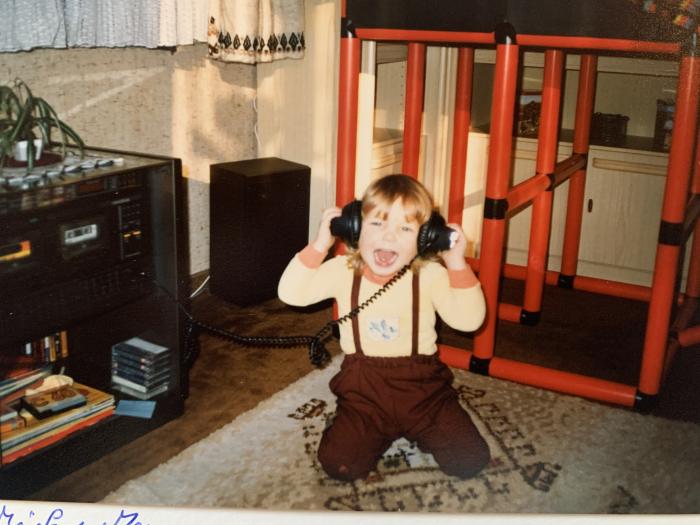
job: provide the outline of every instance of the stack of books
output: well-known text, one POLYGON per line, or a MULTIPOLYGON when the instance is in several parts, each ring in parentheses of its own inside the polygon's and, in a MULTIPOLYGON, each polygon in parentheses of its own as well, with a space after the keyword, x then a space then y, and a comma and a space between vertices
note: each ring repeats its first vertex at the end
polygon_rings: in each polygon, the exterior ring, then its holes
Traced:
POLYGON ((43 379, 52 373, 52 365, 37 366, 30 358, 27 363, 23 363, 21 358, 16 358, 14 364, 7 368, 0 362, 0 373, 3 377, 0 381, 0 405, 8 405, 22 397, 28 388, 34 388, 43 383, 43 379))
POLYGON ((3 427, 0 444, 2 464, 6 464, 50 445, 76 432, 111 416, 115 409, 113 395, 78 383, 23 397, 18 404, 4 406, 7 412, 15 411, 22 423, 13 427, 3 427))
POLYGON ((171 353, 169 348, 145 340, 135 337, 112 346, 112 388, 118 391, 139 399, 148 399, 168 391, 171 379, 171 353))

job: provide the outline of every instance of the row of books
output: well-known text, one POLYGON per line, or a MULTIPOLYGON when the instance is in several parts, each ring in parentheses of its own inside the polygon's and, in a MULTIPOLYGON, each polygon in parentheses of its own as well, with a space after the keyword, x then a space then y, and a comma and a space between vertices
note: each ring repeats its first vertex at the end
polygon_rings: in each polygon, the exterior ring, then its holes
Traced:
POLYGON ((42 362, 47 363, 54 362, 59 359, 68 357, 68 339, 66 330, 60 331, 23 344, 21 350, 23 355, 32 357, 38 362, 42 362))
POLYGON ((114 395, 77 383, 67 386, 61 386, 53 390, 24 397, 10 405, 4 405, 4 409, 15 412, 22 423, 15 426, 3 426, 0 432, 0 447, 2 464, 8 464, 20 458, 63 439, 73 433, 90 426, 112 415, 115 409, 114 395), (46 409, 47 405, 53 405, 52 409, 46 409), (66 404, 66 399, 70 399, 70 404, 66 404))
POLYGON ((24 390, 42 382, 43 378, 50 374, 55 362, 68 356, 68 342, 67 331, 62 330, 34 340, 26 342, 13 352, 11 348, 0 352, 0 404, 7 404, 23 395, 24 390))

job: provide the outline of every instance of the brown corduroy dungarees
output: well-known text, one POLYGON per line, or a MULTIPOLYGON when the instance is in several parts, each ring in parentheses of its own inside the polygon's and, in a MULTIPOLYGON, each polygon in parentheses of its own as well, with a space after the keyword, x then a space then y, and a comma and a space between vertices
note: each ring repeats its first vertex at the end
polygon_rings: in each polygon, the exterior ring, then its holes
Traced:
MULTIPOLYGON (((413 340, 411 357, 368 357, 362 352, 357 315, 352 319, 356 353, 346 355, 339 371, 330 382, 331 391, 337 396, 337 411, 332 423, 324 432, 318 449, 318 458, 325 471, 334 479, 349 480, 365 478, 394 440, 403 437, 416 443, 420 450, 430 453, 445 473, 463 478, 473 477, 488 463, 490 456, 488 446, 467 414, 459 404, 456 391, 451 387, 453 374, 439 359, 437 355, 418 355, 418 274, 413 275, 413 340)), ((355 275, 351 297, 351 308, 357 307, 361 275, 355 275)))

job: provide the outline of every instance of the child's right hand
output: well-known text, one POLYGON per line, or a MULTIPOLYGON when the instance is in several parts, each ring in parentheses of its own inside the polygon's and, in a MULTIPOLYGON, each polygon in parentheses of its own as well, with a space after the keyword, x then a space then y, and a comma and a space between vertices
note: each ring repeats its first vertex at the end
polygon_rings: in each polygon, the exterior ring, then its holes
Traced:
POLYGON ((342 211, 340 207, 333 207, 327 209, 322 212, 322 216, 316 238, 312 244, 314 249, 322 253, 328 252, 335 242, 335 238, 331 233, 330 226, 331 220, 341 215, 342 211))

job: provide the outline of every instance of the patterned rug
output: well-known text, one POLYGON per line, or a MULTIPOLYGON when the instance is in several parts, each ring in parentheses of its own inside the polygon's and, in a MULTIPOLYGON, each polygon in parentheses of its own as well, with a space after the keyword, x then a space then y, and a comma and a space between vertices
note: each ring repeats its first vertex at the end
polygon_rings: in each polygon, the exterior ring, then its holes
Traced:
POLYGON ((489 443, 493 460, 477 478, 464 481, 442 474, 429 454, 421 453, 413 444, 403 439, 396 441, 367 479, 351 483, 336 482, 325 475, 315 457, 319 438, 336 405, 327 383, 341 364, 338 357, 324 370, 313 372, 142 477, 130 481, 104 499, 103 503, 140 505, 245 508, 262 508, 272 510, 347 510, 470 513, 700 513, 700 425, 667 420, 564 395, 455 370, 455 386, 464 405, 489 443))

